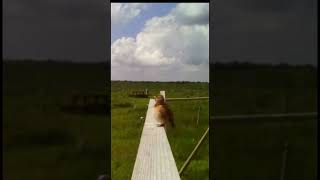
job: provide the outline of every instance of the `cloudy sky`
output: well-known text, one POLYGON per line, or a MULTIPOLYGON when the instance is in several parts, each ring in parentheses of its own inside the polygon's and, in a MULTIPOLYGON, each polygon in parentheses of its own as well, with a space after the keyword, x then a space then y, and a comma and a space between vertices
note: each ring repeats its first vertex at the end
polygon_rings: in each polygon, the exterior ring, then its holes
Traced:
POLYGON ((71 60, 77 62, 107 61, 107 57, 108 39, 110 32, 107 20, 109 14, 107 1, 103 0, 3 0, 3 57, 13 59, 43 59, 66 60, 71 60))
MULTIPOLYGON (((210 47, 210 62, 246 61, 255 62, 276 63, 281 61, 291 64, 317 64, 317 0, 214 0, 210 5, 212 5, 209 31, 212 39, 210 47)), ((3 0, 3 58, 30 58, 41 59, 64 59, 76 61, 109 61, 108 52, 110 48, 110 30, 109 21, 111 13, 106 0, 3 0)), ((169 14, 175 4, 166 4, 156 9, 152 6, 144 7, 131 11, 124 21, 116 26, 122 31, 114 31, 112 42, 122 37, 130 37, 136 40, 136 35, 143 30, 145 21, 153 16, 163 17, 169 14), (121 26, 126 26, 126 23, 135 28, 122 29, 121 26)), ((178 19, 180 23, 187 23, 182 19, 178 19)))
POLYGON ((280 62, 292 64, 317 64, 317 0, 215 0, 213 5, 212 20, 213 28, 210 28, 210 35, 212 38, 212 43, 210 46, 212 61, 226 62, 235 60, 240 61, 247 61, 257 63, 278 63, 280 62))
POLYGON ((111 37, 112 41, 111 50, 111 80, 135 80, 158 81, 208 81, 209 75, 209 3, 170 3, 166 4, 152 3, 143 4, 135 3, 113 3, 111 6, 111 37))

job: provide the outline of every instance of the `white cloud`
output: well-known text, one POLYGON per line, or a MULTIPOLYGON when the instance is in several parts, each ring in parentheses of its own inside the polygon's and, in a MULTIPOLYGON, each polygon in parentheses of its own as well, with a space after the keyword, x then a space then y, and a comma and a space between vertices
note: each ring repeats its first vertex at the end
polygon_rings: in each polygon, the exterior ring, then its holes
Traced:
POLYGON ((209 18, 209 4, 207 3, 181 3, 177 5, 177 7, 170 13, 174 14, 179 22, 185 24, 208 24, 209 18))
MULTIPOLYGON (((112 44, 111 49, 112 79, 116 79, 126 75, 125 70, 134 68, 139 75, 137 77, 148 74, 147 78, 151 80, 179 80, 186 80, 185 77, 189 80, 197 80, 193 78, 206 81, 208 80, 209 46, 209 29, 208 20, 209 12, 203 13, 205 6, 209 4, 194 4, 193 6, 178 4, 176 8, 171 11, 168 15, 160 17, 153 17, 146 22, 142 31, 137 34, 135 38, 131 37, 123 37, 117 40, 112 44), (182 9, 192 11, 188 13, 182 13, 182 9), (203 15, 206 14, 207 19, 205 24, 203 15), (151 76, 154 72, 158 75, 155 77, 151 76), (189 22, 187 17, 192 17, 189 22), (125 74, 121 75, 120 72, 125 74), (203 78, 198 77, 199 75, 203 78)), ((134 78, 131 74, 127 79, 134 78)))
POLYGON ((146 8, 147 6, 146 4, 138 3, 111 3, 111 20, 112 26, 115 26, 127 24, 129 22, 140 14, 142 10, 146 8))

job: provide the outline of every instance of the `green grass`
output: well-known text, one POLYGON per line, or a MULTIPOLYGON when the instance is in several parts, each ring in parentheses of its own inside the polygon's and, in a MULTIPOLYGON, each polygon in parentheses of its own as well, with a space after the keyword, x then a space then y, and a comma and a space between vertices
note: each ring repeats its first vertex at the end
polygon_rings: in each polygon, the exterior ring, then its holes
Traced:
POLYGON ((30 180, 40 180, 75 179, 79 180, 96 179, 98 175, 107 173, 109 165, 107 162, 109 157, 110 151, 106 144, 111 141, 107 130, 110 122, 107 115, 100 116, 87 114, 71 114, 60 111, 60 107, 70 100, 72 94, 76 92, 81 94, 86 93, 105 93, 106 87, 106 83, 105 68, 104 64, 80 64, 58 63, 14 62, 5 62, 3 77, 4 82, 3 107, 3 173, 4 179, 11 180, 29 179, 30 180))
MULTIPOLYGON (((113 179, 130 179, 132 172, 137 152, 143 125, 140 120, 140 117, 145 117, 147 109, 147 105, 149 102, 149 98, 137 98, 129 97, 128 94, 132 91, 148 89, 151 95, 158 95, 161 89, 166 91, 166 97, 185 97, 208 96, 208 83, 176 83, 154 82, 126 82, 114 81, 112 84, 112 99, 111 103, 112 109, 112 175, 113 179)), ((201 100, 197 101, 172 101, 168 103, 174 113, 176 121, 176 128, 167 130, 167 134, 178 169, 180 168, 197 143, 208 126, 209 119, 208 112, 208 100, 201 100), (199 124, 196 123, 197 111, 199 106, 201 107, 199 124)), ((207 140, 183 175, 181 179, 208 179, 209 171, 209 145, 207 140)))
MULTIPOLYGON (((168 97, 183 97, 208 96, 208 84, 202 83, 112 82, 112 150, 110 146, 110 122, 109 115, 79 114, 71 114, 60 111, 60 106, 68 102, 72 94, 103 94, 110 91, 108 81, 107 65, 103 64, 82 64, 43 62, 4 62, 3 73, 3 179, 12 180, 75 179, 79 180, 96 179, 99 174, 110 174, 110 160, 112 164, 112 174, 115 179, 130 179, 138 147, 143 124, 139 121, 141 116, 145 116, 148 99, 127 97, 128 92, 148 88, 152 94, 156 94, 165 89, 168 97), (109 156, 112 152, 112 162, 109 156)), ((280 178, 281 161, 284 142, 289 141, 287 168, 285 179, 297 180, 306 179, 317 179, 317 121, 286 121, 272 122, 266 119, 258 123, 249 123, 243 120, 233 124, 220 122, 213 120, 210 135, 210 173, 214 179, 225 180, 237 180, 276 179, 280 178)), ((220 115, 298 112, 311 112, 317 110, 317 96, 316 69, 311 67, 272 66, 250 67, 229 64, 224 66, 212 66, 210 75, 213 82, 211 86, 210 116, 220 115)), ((178 168, 180 168, 208 125, 208 101, 192 101, 184 103, 176 101, 169 103, 176 116, 177 129, 169 129, 168 136, 178 168), (194 118, 198 105, 201 106, 200 124, 196 126, 194 118)), ((208 179, 208 151, 209 147, 208 143, 203 146, 182 177, 182 179, 208 179)))
POLYGON ((245 67, 226 65, 225 67, 215 65, 211 67, 212 71, 211 75, 215 83, 210 88, 213 95, 213 99, 210 103, 210 116, 212 116, 212 128, 210 132, 210 160, 211 174, 213 179, 226 180, 258 180, 280 179, 284 147, 284 143, 288 141, 287 165, 285 171, 285 179, 296 180, 306 179, 315 180, 317 176, 317 119, 291 121, 284 118, 276 121, 270 121, 270 119, 262 119, 255 123, 251 123, 245 120, 241 120, 231 123, 215 120, 213 116, 224 115, 255 114, 294 113, 311 112, 317 112, 317 88, 316 77, 317 69, 312 67, 296 66, 275 66, 265 65, 254 67, 245 67))
POLYGON ((235 124, 237 125, 217 123, 212 136, 214 142, 213 149, 213 156, 211 156, 213 163, 213 175, 215 178, 228 179, 278 179, 280 176, 285 141, 289 143, 287 157, 287 167, 285 171, 285 179, 316 179, 317 170, 316 169, 317 158, 316 137, 317 126, 315 121, 290 122, 265 122, 257 124, 252 124, 244 122, 235 124))

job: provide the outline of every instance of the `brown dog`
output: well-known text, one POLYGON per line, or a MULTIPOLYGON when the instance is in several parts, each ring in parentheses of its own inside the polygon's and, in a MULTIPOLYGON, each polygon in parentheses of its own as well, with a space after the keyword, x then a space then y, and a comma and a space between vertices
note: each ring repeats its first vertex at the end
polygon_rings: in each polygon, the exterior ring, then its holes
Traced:
POLYGON ((156 119, 159 123, 158 127, 159 126, 164 126, 166 127, 169 122, 173 128, 174 127, 175 127, 174 119, 172 111, 169 108, 165 101, 164 97, 161 95, 155 97, 154 114, 156 119))

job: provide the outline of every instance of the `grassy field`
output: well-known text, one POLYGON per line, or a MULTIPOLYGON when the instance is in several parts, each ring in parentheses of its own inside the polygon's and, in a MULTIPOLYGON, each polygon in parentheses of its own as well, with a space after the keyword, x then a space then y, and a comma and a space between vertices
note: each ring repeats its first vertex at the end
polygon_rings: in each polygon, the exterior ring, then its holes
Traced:
POLYGON ((214 117, 220 115, 257 114, 284 113, 317 112, 317 84, 316 80, 317 69, 309 66, 289 66, 283 65, 279 66, 263 65, 238 64, 230 65, 217 64, 211 67, 212 71, 211 76, 215 83, 211 84, 210 90, 210 94, 213 94, 213 101, 210 101, 210 112, 212 127, 210 137, 210 165, 213 179, 226 180, 261 180, 280 179, 281 173, 283 155, 285 142, 288 142, 287 158, 284 179, 297 180, 305 179, 312 180, 317 179, 317 120, 315 119, 283 119, 261 119, 254 122, 245 119, 230 123, 222 120, 215 120, 214 117))
MULTIPOLYGON (((112 82, 111 97, 112 121, 112 150, 110 146, 110 114, 74 113, 63 112, 59 108, 69 102, 73 94, 103 94, 110 91, 108 82, 109 76, 106 64, 81 64, 46 62, 41 63, 31 62, 3 62, 3 69, 3 177, 7 180, 25 179, 38 180, 75 179, 79 180, 96 179, 99 174, 110 174, 110 162, 112 163, 112 174, 115 179, 130 179, 143 125, 140 121, 140 116, 145 116, 148 99, 127 97, 128 92, 148 88, 151 94, 156 94, 165 89, 168 97, 181 97, 208 96, 208 83, 180 83, 112 82), (113 156, 110 161, 111 152, 113 156)), ((289 143, 285 179, 297 180, 306 179, 317 179, 317 120, 284 121, 284 118, 274 122, 267 118, 256 124, 243 120, 236 123, 229 123, 214 120, 214 116, 220 115, 299 112, 311 112, 317 110, 317 69, 309 66, 281 66, 237 64, 217 64, 211 67, 210 101, 211 130, 210 139, 210 168, 212 177, 221 180, 233 180, 280 179, 283 147, 285 141, 289 143)), ((167 133, 178 168, 180 167, 208 125, 208 101, 200 101, 180 102, 169 102, 177 118, 177 128, 167 133), (199 104, 201 108, 200 122, 197 127, 194 119, 199 104)), ((184 174, 183 179, 208 179, 208 153, 209 145, 205 144, 184 174)))
MULTIPOLYGON (((133 91, 148 89, 151 95, 158 95, 160 90, 166 90, 166 97, 185 97, 208 96, 208 83, 181 83, 147 82, 135 82, 113 81, 111 90, 112 98, 111 102, 112 112, 112 178, 121 180, 124 179, 130 179, 133 169, 143 126, 143 122, 140 121, 140 117, 145 117, 147 109, 147 105, 149 102, 149 98, 140 98, 128 97, 128 94, 133 91)), ((175 115, 176 121, 176 128, 168 130, 167 134, 178 169, 180 168, 208 126, 209 119, 208 108, 208 100, 201 100, 197 101, 190 101, 186 102, 178 101, 172 101, 168 103, 175 115), (201 107, 199 123, 196 122, 198 107, 201 107)), ((209 167, 209 148, 208 139, 181 178, 184 179, 208 179, 209 167)))
POLYGON ((78 64, 45 62, 41 63, 33 62, 4 62, 3 73, 3 145, 3 178, 7 180, 19 180, 23 179, 32 180, 41 180, 74 179, 81 180, 96 179, 98 175, 107 173, 109 165, 108 162, 110 150, 107 146, 108 142, 110 143, 110 135, 106 129, 110 128, 108 115, 86 114, 75 114, 60 111, 60 107, 69 101, 73 93, 85 94, 89 93, 104 93, 108 91, 106 84, 107 80, 105 64, 78 64))

